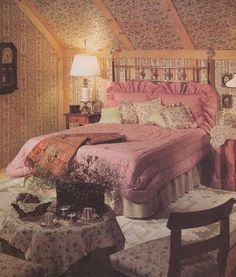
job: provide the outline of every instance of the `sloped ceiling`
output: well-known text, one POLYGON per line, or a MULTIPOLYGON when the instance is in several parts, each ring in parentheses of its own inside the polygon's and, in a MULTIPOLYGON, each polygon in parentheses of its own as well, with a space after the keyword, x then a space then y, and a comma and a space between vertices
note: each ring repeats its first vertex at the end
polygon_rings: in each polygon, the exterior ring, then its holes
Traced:
MULTIPOLYGON (((122 46, 122 44, 102 12, 93 0, 31 0, 31 1, 55 31, 62 42, 71 48, 84 48, 86 38, 86 46, 88 49, 95 50, 122 46)), ((150 50, 179 49, 183 49, 184 47, 182 39, 176 30, 176 26, 171 19, 171 15, 163 4, 164 0, 103 0, 103 2, 109 10, 131 43, 134 49, 150 50)), ((232 50, 236 49, 236 0, 172 0, 172 4, 190 39, 195 49, 205 49, 212 48, 218 50, 232 50)))

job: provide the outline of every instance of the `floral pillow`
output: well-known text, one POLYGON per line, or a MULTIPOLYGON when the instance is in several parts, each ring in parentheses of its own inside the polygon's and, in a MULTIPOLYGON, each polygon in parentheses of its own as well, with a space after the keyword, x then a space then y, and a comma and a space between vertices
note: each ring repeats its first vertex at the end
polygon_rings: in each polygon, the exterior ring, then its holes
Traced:
POLYGON ((175 128, 179 129, 184 128, 184 129, 191 128, 197 128, 197 125, 189 108, 189 107, 181 103, 178 103, 178 104, 166 106, 162 106, 161 105, 160 110, 165 121, 167 126, 171 128, 175 128))
POLYGON ((121 117, 122 123, 138 123, 138 117, 134 106, 133 103, 127 102, 121 102, 120 111, 121 113, 121 117))
POLYGON ((161 105, 161 100, 162 99, 158 98, 151 101, 147 101, 133 104, 135 108, 138 118, 140 125, 150 124, 149 119, 150 114, 152 113, 154 109, 161 105))

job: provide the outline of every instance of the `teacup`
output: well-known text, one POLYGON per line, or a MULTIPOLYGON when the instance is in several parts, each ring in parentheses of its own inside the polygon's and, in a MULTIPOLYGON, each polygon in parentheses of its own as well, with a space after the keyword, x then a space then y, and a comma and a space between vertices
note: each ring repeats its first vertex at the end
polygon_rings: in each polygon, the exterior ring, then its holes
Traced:
POLYGON ((52 225, 53 224, 54 214, 53 212, 46 212, 44 216, 44 220, 46 225, 52 225))
POLYGON ((93 218, 93 208, 89 207, 85 207, 83 210, 83 215, 82 216, 84 220, 92 220, 93 218))

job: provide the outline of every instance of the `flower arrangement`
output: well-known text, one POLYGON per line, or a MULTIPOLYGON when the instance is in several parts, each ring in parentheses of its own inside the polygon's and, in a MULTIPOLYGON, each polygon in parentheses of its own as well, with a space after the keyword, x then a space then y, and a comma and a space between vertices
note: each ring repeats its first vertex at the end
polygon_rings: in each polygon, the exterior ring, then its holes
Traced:
POLYGON ((96 210, 101 213, 105 210, 104 195, 105 195, 112 201, 116 203, 121 201, 124 182, 117 169, 108 164, 105 160, 97 157, 88 156, 86 157, 81 157, 80 163, 74 160, 70 162, 67 175, 61 177, 57 180, 42 179, 35 177, 31 182, 31 188, 41 189, 43 191, 52 188, 56 188, 57 196, 57 206, 70 205, 75 210, 81 210, 85 207, 92 207, 96 210))

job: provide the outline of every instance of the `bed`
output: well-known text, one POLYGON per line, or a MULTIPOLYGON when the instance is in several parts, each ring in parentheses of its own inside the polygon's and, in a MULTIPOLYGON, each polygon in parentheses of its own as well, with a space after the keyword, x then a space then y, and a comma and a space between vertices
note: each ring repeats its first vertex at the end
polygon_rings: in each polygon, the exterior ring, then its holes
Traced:
POLYGON ((7 167, 8 176, 14 178, 27 176, 29 170, 25 164, 25 158, 36 144, 44 138, 59 134, 72 133, 116 132, 127 137, 126 142, 94 145, 85 145, 79 148, 76 154, 75 159, 88 155, 99 157, 118 168, 120 173, 126 180, 126 185, 123 191, 123 205, 116 209, 127 217, 142 218, 149 217, 200 183, 199 168, 210 152, 209 131, 214 125, 217 107, 217 93, 210 85, 191 82, 154 83, 146 81, 129 81, 118 83, 114 82, 107 88, 107 106, 112 107, 120 105, 121 101, 132 102, 150 102, 156 99, 161 99, 163 105, 175 104, 181 102, 190 107, 194 116, 197 128, 180 129, 164 128, 157 125, 141 125, 137 123, 97 123, 86 125, 55 133, 32 138, 26 142, 16 156, 7 167))

